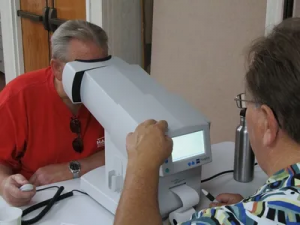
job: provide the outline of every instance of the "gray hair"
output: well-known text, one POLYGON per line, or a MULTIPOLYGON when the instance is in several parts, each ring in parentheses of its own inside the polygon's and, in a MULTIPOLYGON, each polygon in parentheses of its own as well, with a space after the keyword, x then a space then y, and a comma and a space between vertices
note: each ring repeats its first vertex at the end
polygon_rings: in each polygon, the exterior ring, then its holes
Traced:
POLYGON ((299 118, 300 112, 300 42, 300 18, 292 18, 286 19, 276 26, 270 34, 266 37, 262 37, 254 41, 250 47, 249 54, 250 65, 246 74, 246 89, 252 96, 254 101, 260 104, 268 105, 273 112, 274 116, 277 120, 279 126, 286 132, 289 137, 299 144, 300 144, 300 122, 299 118))
POLYGON ((69 20, 64 23, 58 27, 52 36, 51 39, 52 58, 61 60, 67 62, 68 60, 68 50, 69 42, 73 39, 84 41, 91 41, 97 44, 102 50, 108 51, 108 38, 106 32, 100 27, 96 25, 86 21, 80 20, 69 20))

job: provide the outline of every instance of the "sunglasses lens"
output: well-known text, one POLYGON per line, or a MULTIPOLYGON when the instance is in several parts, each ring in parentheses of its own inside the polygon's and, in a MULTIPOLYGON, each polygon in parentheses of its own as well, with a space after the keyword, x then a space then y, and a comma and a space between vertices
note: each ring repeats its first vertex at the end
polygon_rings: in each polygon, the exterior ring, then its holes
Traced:
POLYGON ((77 137, 77 139, 76 137, 72 143, 73 148, 76 152, 81 153, 83 150, 83 143, 81 138, 77 137))
POLYGON ((81 127, 80 121, 77 119, 72 119, 70 123, 70 128, 73 133, 78 133, 76 134, 80 133, 81 127))

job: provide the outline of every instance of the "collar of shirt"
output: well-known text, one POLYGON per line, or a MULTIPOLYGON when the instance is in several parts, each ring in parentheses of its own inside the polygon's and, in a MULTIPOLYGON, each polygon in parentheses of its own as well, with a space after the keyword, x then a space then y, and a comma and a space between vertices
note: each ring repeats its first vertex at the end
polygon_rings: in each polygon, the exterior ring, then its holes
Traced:
POLYGON ((290 166, 277 172, 268 179, 266 183, 268 184, 281 181, 286 179, 291 178, 298 174, 300 174, 300 163, 298 163, 290 166))
POLYGON ((292 186, 300 186, 300 162, 299 162, 277 172, 269 178, 266 182, 262 187, 258 189, 254 196, 278 189, 291 187, 292 186))

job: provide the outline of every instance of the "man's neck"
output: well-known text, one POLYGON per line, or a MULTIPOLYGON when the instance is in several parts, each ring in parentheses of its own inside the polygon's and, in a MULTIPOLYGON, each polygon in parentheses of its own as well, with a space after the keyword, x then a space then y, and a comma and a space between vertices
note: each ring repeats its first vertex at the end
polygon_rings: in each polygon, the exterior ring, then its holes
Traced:
POLYGON ((73 115, 77 115, 80 107, 81 107, 81 104, 73 104, 70 99, 66 95, 61 84, 61 82, 56 79, 54 79, 55 87, 56 90, 58 94, 62 100, 66 105, 72 113, 73 115))
POLYGON ((300 162, 300 145, 297 143, 292 141, 287 138, 283 138, 279 144, 274 149, 270 150, 268 159, 269 158, 268 162, 266 162, 267 166, 267 170, 266 172, 268 176, 271 176, 280 170, 288 167, 289 166, 300 162))

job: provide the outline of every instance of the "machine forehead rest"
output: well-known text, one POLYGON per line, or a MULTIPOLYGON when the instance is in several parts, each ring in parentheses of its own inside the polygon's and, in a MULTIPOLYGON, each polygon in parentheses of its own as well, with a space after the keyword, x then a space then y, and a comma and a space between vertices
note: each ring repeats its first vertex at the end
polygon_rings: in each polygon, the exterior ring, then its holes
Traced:
MULTIPOLYGON (((81 103, 81 99, 80 90, 82 79, 85 72, 89 70, 83 70, 81 71, 76 72, 74 78, 72 88, 72 94, 73 102, 76 103, 81 103)), ((104 62, 109 60, 113 57, 112 56, 108 56, 104 58, 103 58, 88 60, 77 59, 74 61, 78 62, 87 63, 91 63, 104 62)), ((101 67, 99 66, 100 67, 95 67, 97 68, 101 67)), ((94 69, 96 68, 91 68, 94 69)))

